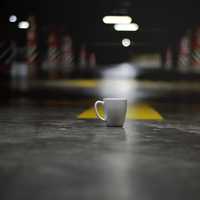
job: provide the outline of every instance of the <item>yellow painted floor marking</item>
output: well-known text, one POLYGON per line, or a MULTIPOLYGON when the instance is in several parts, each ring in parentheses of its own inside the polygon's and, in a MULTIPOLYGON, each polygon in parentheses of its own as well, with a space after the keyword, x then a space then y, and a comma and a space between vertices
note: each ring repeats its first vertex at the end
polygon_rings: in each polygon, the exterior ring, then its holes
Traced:
POLYGON ((69 80, 64 82, 66 86, 74 87, 87 88, 95 88, 97 85, 97 81, 95 80, 86 80, 88 79, 83 80, 79 79, 81 80, 69 80))
MULTIPOLYGON (((128 108, 127 115, 127 119, 136 120, 155 120, 159 121, 163 120, 163 117, 152 107, 146 104, 136 104, 134 105, 130 105, 128 108)), ((94 108, 90 108, 80 114, 78 117, 78 119, 94 119, 96 118, 96 114, 95 113, 94 108)), ((99 107, 99 112, 103 117, 104 113, 103 107, 99 107)))
POLYGON ((39 86, 44 85, 42 86, 50 87, 67 88, 65 87, 74 88, 96 88, 98 83, 98 81, 97 80, 83 79, 77 79, 75 80, 55 80, 47 81, 43 82, 45 81, 32 82, 32 85, 39 86))
POLYGON ((107 79, 109 80, 103 79, 73 79, 75 80, 69 79, 71 80, 61 80, 41 81, 32 81, 28 83, 32 85, 30 86, 39 86, 56 87, 63 88, 67 87, 72 88, 95 88, 109 85, 118 84, 122 84, 143 89, 163 90, 182 91, 187 91, 185 90, 194 91, 200 91, 200 82, 181 81, 175 82, 159 81, 149 81, 125 80, 115 79, 117 80, 107 79))
POLYGON ((146 104, 139 104, 137 105, 133 105, 129 107, 128 108, 127 115, 127 119, 144 120, 163 120, 163 117, 152 107, 146 104))

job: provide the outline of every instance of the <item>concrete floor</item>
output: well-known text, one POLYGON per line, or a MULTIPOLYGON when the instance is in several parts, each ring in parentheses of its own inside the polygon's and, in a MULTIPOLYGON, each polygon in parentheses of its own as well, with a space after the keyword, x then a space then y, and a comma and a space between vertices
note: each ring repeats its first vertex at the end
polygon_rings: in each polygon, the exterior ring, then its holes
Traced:
MULTIPOLYGON (((103 122, 95 119, 77 119, 77 115, 93 104, 97 96, 84 90, 85 95, 83 99, 80 94, 72 99, 68 94, 62 100, 55 95, 53 100, 49 97, 45 98, 25 97, 21 98, 9 97, 1 101, 0 114, 0 200, 54 200, 95 199, 108 200, 112 199, 121 200, 131 199, 142 200, 177 200, 200 199, 200 194, 200 106, 197 95, 191 98, 182 92, 182 102, 175 94, 173 99, 163 93, 146 96, 144 91, 137 91, 127 96, 130 100, 150 104, 163 116, 164 121, 150 120, 127 120, 123 128, 107 128, 103 122)), ((124 94, 129 94, 133 90, 129 88, 124 94)))

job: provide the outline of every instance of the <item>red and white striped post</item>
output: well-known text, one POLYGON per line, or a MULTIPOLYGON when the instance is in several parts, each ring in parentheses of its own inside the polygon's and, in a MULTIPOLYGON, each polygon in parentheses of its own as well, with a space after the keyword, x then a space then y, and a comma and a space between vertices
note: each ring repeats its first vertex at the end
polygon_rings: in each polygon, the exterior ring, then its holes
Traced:
POLYGON ((81 70, 85 70, 87 65, 87 54, 86 50, 85 45, 82 45, 80 50, 79 65, 81 70))
POLYGON ((165 60, 164 66, 166 70, 171 70, 173 66, 173 62, 172 58, 173 60, 172 56, 172 52, 170 47, 169 47, 166 49, 165 60))
POLYGON ((70 36, 68 35, 64 35, 63 39, 62 37, 61 52, 61 72, 64 77, 68 75, 73 69, 74 63, 73 64, 74 59, 72 45, 72 40, 70 36))
POLYGON ((94 52, 92 52, 91 54, 90 52, 89 59, 89 66, 92 70, 93 69, 96 67, 96 56, 94 52))
POLYGON ((200 25, 196 30, 193 36, 192 41, 192 66, 194 71, 196 72, 200 72, 200 25))
POLYGON ((48 77, 50 79, 54 79, 58 78, 59 70, 60 55, 59 48, 59 42, 57 34, 54 32, 50 32, 48 38, 48 55, 47 55, 48 77))
POLYGON ((180 43, 178 57, 178 63, 177 61, 178 70, 182 72, 187 72, 191 70, 191 40, 190 33, 189 31, 181 38, 180 43))
POLYGON ((27 49, 26 60, 28 65, 28 69, 29 77, 31 78, 35 78, 38 70, 38 54, 37 37, 37 30, 36 21, 34 16, 30 16, 28 19, 28 20, 30 24, 30 29, 28 29, 27 34, 27 49))

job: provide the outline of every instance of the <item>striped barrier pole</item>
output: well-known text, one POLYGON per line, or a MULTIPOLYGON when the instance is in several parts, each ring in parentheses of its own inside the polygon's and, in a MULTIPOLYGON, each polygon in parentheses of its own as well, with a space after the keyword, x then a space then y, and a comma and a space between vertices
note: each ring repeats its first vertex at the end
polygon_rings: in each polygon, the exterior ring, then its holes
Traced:
POLYGON ((37 30, 36 21, 34 16, 30 16, 28 19, 28 20, 30 23, 30 29, 27 30, 27 46, 26 59, 28 67, 28 70, 29 78, 35 78, 37 74, 38 69, 38 58, 39 54, 38 53, 37 36, 37 30))
POLYGON ((81 70, 85 70, 87 65, 87 54, 86 50, 85 45, 82 45, 81 49, 80 50, 79 65, 81 70))
POLYGON ((54 32, 50 32, 48 38, 48 49, 47 62, 48 78, 50 79, 54 79, 58 78, 59 70, 60 55, 59 48, 59 42, 57 34, 54 32))
POLYGON ((177 66, 178 64, 178 70, 181 72, 185 73, 191 70, 191 40, 190 33, 189 31, 181 38, 180 43, 178 57, 178 61, 177 66))
POLYGON ((173 66, 173 63, 172 58, 173 60, 172 56, 172 52, 170 47, 169 47, 166 49, 165 62, 164 66, 166 70, 171 70, 173 66))
POLYGON ((74 65, 74 59, 72 45, 72 40, 70 36, 68 35, 64 35, 63 39, 62 37, 61 53, 61 72, 64 77, 68 75, 73 69, 74 65))
POLYGON ((195 31, 193 36, 192 43, 192 67, 195 72, 200 72, 200 27, 198 27, 195 31))
POLYGON ((91 54, 90 52, 89 59, 89 66, 91 69, 95 69, 96 65, 96 56, 94 52, 92 52, 91 54))

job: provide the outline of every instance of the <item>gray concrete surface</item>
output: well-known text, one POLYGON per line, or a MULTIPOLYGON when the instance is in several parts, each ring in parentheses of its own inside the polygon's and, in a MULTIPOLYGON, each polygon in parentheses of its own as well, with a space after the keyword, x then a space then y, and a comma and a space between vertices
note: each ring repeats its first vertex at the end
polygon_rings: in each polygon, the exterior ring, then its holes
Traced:
POLYGON ((152 102, 153 106, 164 116, 165 120, 161 122, 153 121, 127 121, 124 128, 107 128, 103 122, 96 120, 79 120, 75 117, 87 106, 83 104, 58 104, 52 105, 46 101, 30 101, 25 98, 19 99, 12 98, 1 103, 0 112, 0 200, 53 200, 94 199, 109 200, 113 199, 120 200, 132 199, 141 200, 186 200, 190 199, 194 200, 200 198, 200 114, 200 104, 195 104, 167 102, 152 102))

